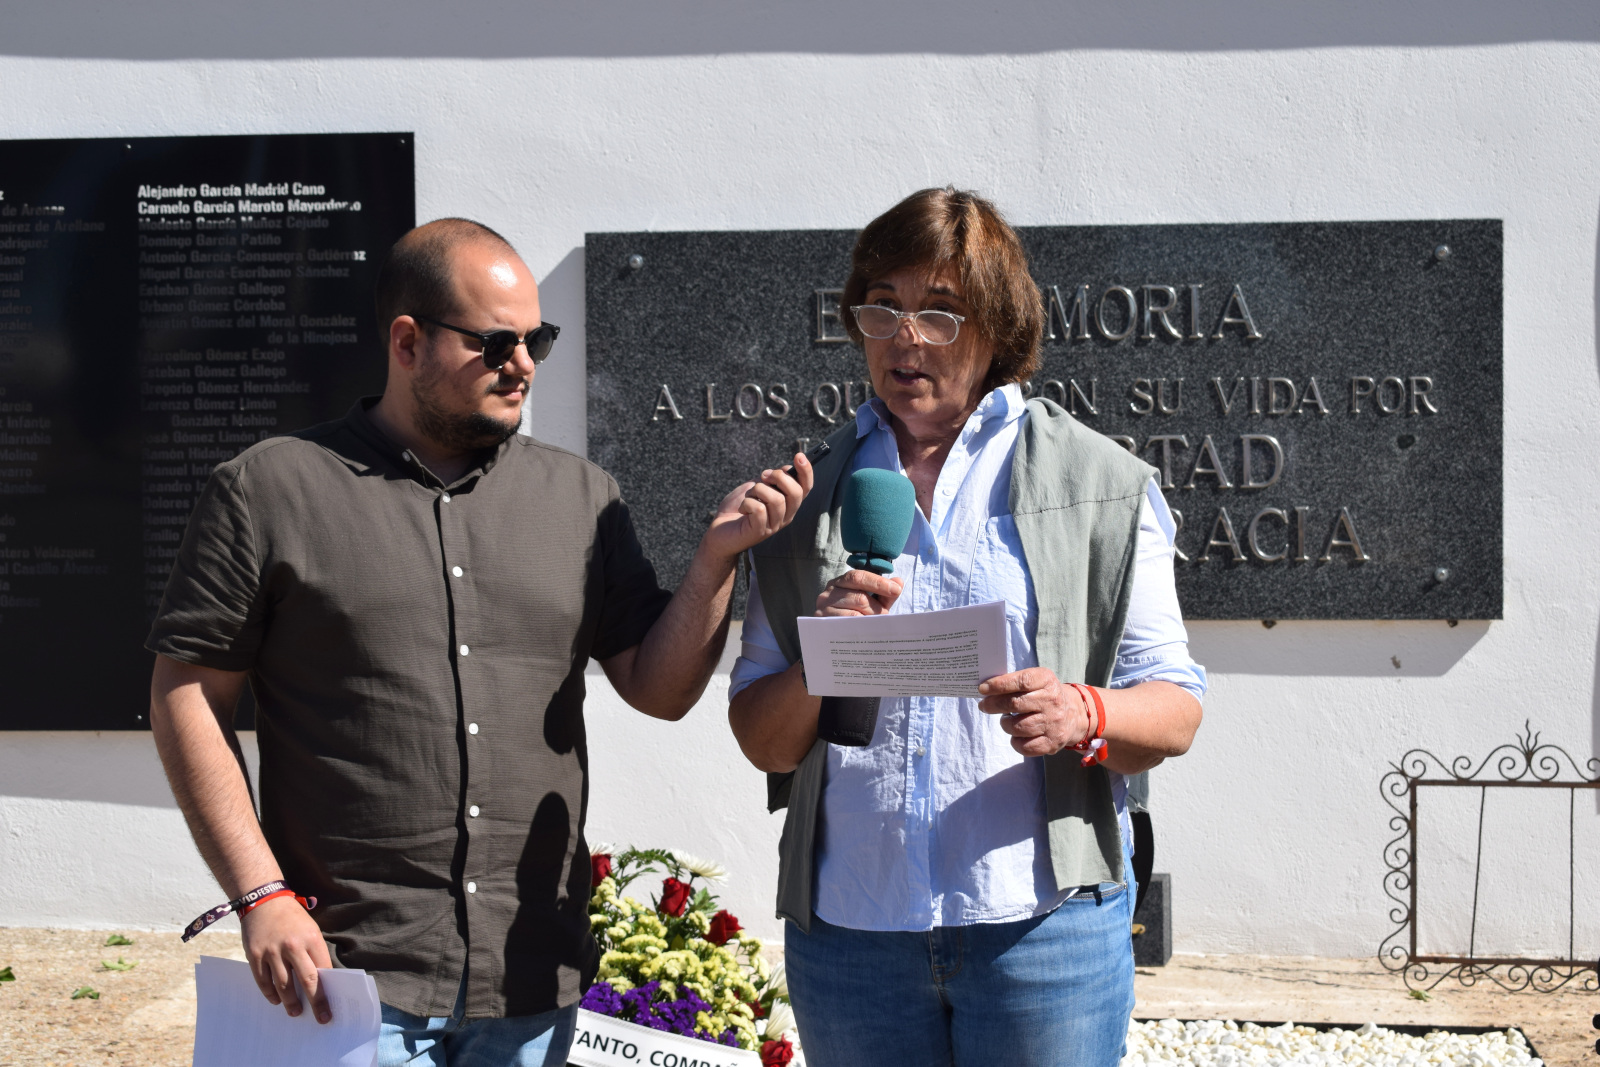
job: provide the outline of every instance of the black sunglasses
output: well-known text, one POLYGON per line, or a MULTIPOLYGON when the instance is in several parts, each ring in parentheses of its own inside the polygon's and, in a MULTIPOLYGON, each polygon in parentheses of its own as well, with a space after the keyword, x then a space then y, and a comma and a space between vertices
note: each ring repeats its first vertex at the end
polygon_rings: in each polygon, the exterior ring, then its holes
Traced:
POLYGON ((482 361, 489 370, 499 370, 511 357, 518 345, 525 345, 530 359, 535 365, 541 364, 547 357, 561 327, 546 322, 520 338, 513 330, 497 330, 486 332, 473 331, 422 315, 417 315, 413 318, 480 340, 482 347, 482 361))

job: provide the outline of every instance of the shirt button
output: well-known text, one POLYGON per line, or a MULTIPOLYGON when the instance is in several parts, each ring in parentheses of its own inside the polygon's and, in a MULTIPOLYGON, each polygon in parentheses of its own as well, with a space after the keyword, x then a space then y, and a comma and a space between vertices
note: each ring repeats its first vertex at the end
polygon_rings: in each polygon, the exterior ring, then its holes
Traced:
POLYGON ((916 757, 924 757, 926 754, 926 750, 924 746, 919 743, 914 750, 916 757))
POLYGON ((469 655, 470 650, 468 645, 462 644, 459 648, 459 652, 460 656, 465 657, 469 655))
POLYGON ((476 735, 479 731, 479 725, 475 723, 468 723, 467 730, 469 734, 476 735))
POLYGON ((451 500, 451 495, 447 492, 443 493, 441 498, 443 503, 449 503, 451 500))
POLYGON ((459 565, 452 568, 452 575, 459 578, 463 576, 463 570, 459 565))
POLYGON ((467 882, 466 889, 469 894, 475 894, 477 890, 476 883, 474 882, 467 882))
POLYGON ((402 452, 402 458, 408 462, 412 461, 412 454, 408 451, 402 452))
POLYGON ((480 814, 480 808, 476 805, 469 806, 468 812, 469 816, 475 818, 480 814))

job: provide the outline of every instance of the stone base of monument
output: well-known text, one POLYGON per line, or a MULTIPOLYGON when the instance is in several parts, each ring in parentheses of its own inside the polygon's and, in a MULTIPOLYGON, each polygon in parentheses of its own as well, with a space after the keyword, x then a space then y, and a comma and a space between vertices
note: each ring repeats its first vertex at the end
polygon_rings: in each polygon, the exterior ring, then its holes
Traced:
POLYGON ((1172 957, 1170 873, 1154 873, 1143 893, 1143 898, 1133 918, 1135 933, 1132 941, 1136 966, 1165 966, 1172 957), (1143 932, 1137 932, 1142 925, 1143 932))
MULTIPOLYGON (((662 1032, 619 1019, 579 1009, 575 1039, 568 1057, 569 1067, 637 1067, 644 1064, 653 1067, 761 1067, 760 1054, 698 1039, 662 1032)), ((793 1064, 803 1065, 803 1061, 797 1056, 793 1064)))

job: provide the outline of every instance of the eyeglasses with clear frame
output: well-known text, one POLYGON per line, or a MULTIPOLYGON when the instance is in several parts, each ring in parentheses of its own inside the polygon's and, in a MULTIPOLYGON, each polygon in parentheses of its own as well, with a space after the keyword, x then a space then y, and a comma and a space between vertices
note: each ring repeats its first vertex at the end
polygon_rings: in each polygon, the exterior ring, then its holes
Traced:
POLYGON ((482 361, 489 370, 500 370, 520 345, 525 345, 530 359, 537 366, 546 359, 560 331, 560 327, 546 322, 520 337, 513 330, 474 331, 421 315, 414 315, 416 319, 478 340, 482 346, 482 361))
POLYGON ((904 312, 888 306, 873 304, 852 306, 849 310, 855 315, 857 325, 865 335, 877 339, 889 339, 899 332, 901 320, 910 320, 915 334, 925 343, 932 345, 948 345, 956 339, 965 316, 938 310, 927 310, 916 312, 904 312))

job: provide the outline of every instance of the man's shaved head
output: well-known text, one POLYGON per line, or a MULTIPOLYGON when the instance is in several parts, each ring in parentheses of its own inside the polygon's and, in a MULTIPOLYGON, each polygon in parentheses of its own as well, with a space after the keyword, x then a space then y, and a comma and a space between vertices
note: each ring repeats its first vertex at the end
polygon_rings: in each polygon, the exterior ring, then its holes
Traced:
POLYGON ((466 244, 487 244, 515 256, 515 250, 503 236, 483 224, 463 218, 446 217, 416 227, 400 238, 388 253, 379 271, 375 299, 379 337, 387 343, 390 324, 400 315, 423 316, 448 321, 458 309, 458 292, 451 268, 454 250, 466 244))

